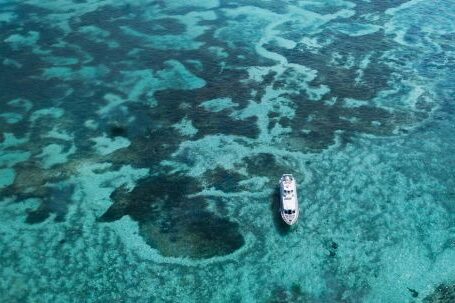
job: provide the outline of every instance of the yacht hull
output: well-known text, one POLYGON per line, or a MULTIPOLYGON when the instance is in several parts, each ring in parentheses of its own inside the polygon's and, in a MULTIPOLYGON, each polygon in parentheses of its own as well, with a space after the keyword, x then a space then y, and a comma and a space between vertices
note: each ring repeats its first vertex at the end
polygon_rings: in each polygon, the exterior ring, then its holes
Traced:
POLYGON ((281 216, 284 222, 288 225, 293 225, 297 222, 299 215, 299 206, 297 196, 297 191, 295 178, 290 174, 284 174, 281 178, 279 182, 280 186, 280 210, 281 216))

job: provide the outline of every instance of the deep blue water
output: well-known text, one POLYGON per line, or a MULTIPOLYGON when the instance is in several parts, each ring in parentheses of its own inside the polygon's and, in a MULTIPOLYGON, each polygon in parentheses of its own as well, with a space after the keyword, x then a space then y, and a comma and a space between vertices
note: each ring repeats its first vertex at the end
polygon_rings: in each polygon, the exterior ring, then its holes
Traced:
POLYGON ((230 1, 208 0, 200 1, 26 0, 0 2, 0 301, 5 302, 427 302, 455 302, 455 2, 451 0, 431 1, 230 1), (281 222, 278 211, 277 182, 282 173, 293 173, 297 178, 301 214, 297 226, 288 228, 281 222))

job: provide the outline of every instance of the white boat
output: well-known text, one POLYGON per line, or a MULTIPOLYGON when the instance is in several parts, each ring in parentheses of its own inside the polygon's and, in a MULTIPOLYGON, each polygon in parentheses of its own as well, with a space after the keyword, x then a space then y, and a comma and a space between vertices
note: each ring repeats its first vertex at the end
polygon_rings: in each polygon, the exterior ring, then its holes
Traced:
POLYGON ((290 174, 285 174, 281 177, 280 182, 280 200, 281 204, 280 209, 281 216, 285 223, 289 225, 292 225, 296 223, 299 215, 299 208, 297 196, 297 191, 295 178, 290 174))

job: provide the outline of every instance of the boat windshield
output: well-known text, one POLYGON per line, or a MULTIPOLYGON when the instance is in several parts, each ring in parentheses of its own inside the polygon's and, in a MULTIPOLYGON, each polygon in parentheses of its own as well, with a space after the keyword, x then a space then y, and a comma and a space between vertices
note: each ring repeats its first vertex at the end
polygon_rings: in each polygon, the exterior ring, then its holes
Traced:
POLYGON ((285 181, 292 181, 293 180, 292 176, 288 175, 285 175, 284 178, 285 181))

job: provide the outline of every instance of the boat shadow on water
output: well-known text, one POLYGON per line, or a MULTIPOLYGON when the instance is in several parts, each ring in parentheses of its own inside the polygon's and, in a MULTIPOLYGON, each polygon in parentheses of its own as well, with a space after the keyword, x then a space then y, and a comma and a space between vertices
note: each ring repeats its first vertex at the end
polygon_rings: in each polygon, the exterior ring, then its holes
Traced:
POLYGON ((281 200, 280 192, 280 188, 276 187, 272 195, 272 201, 270 205, 272 213, 274 225, 280 235, 284 236, 288 234, 294 230, 296 226, 290 226, 284 222, 282 218, 281 219, 280 208, 280 198, 281 200))

